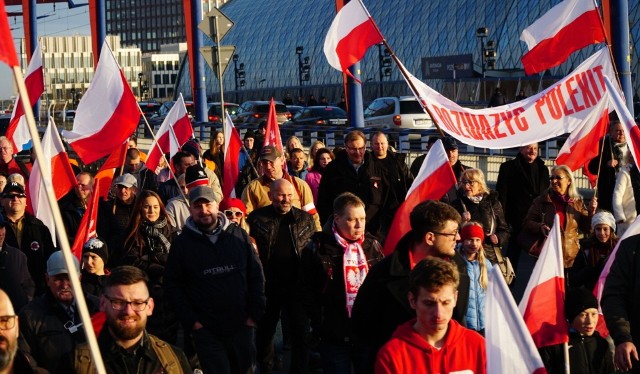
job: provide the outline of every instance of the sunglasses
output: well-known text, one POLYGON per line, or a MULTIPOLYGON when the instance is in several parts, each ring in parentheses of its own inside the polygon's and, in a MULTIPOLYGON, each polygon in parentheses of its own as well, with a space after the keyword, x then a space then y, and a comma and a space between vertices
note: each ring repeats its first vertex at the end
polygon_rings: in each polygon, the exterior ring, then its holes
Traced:
POLYGON ((227 218, 233 218, 235 214, 236 219, 237 218, 241 218, 243 215, 244 214, 240 211, 235 211, 235 212, 231 210, 225 210, 224 213, 225 214, 227 218))
POLYGON ((8 199, 21 198, 26 198, 26 194, 4 194, 3 197, 8 199))

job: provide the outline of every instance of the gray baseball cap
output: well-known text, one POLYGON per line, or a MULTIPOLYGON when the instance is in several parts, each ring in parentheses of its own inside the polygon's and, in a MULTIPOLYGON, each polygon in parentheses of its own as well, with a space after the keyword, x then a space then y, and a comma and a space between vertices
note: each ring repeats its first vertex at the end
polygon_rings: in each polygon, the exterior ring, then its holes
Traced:
MULTIPOLYGON (((62 251, 57 251, 52 253, 47 261, 47 274, 50 276, 54 276, 60 274, 67 274, 69 273, 65 263, 62 251)), ((79 263, 76 257, 72 256, 75 267, 78 275, 80 274, 80 270, 79 263)))
POLYGON ((217 201, 215 195, 213 191, 210 187, 206 186, 197 186, 189 191, 189 201, 191 204, 197 201, 197 200, 204 199, 209 202, 217 201))
POLYGON ((116 178, 113 183, 115 185, 120 185, 124 186, 128 188, 132 187, 137 187, 137 181, 135 177, 131 174, 127 173, 116 178))

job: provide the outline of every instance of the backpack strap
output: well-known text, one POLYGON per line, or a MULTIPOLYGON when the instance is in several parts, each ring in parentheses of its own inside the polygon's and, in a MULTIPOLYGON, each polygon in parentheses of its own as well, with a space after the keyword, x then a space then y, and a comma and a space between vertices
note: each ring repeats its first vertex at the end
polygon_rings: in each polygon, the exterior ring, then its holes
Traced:
POLYGON ((90 374, 95 373, 96 369, 91 356, 91 352, 88 343, 84 342, 77 345, 75 349, 75 372, 81 374, 90 374))
POLYGON ((163 368, 169 373, 179 373, 180 371, 179 359, 173 349, 169 344, 148 333, 149 343, 156 354, 163 368))

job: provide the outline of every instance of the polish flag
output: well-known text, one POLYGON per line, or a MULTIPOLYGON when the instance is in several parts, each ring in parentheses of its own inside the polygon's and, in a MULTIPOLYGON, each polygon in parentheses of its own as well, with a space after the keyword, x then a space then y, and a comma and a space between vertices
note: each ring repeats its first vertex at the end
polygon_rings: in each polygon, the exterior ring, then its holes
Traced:
POLYGON ((94 195, 99 193, 95 191, 99 191, 100 197, 107 197, 111 187, 112 180, 116 170, 122 171, 125 161, 128 148, 128 138, 113 152, 110 155, 95 175, 94 180, 94 195))
POLYGON ((97 218, 100 195, 100 184, 94 179, 94 185, 91 197, 86 210, 80 222, 74 242, 71 248, 72 252, 81 263, 82 260, 82 250, 83 246, 88 240, 97 236, 97 218))
POLYGON ((407 193, 405 201, 401 204, 396 213, 391 227, 388 234, 383 249, 384 256, 391 254, 402 237, 411 230, 409 217, 410 213, 416 205, 423 201, 432 199, 436 200, 440 198, 455 185, 456 181, 455 175, 451 167, 445 150, 440 139, 432 147, 428 153, 416 177, 407 193))
POLYGON ((270 145, 274 146, 284 155, 283 149, 282 140, 280 133, 275 107, 275 102, 272 96, 270 103, 268 115, 266 125, 266 132, 263 146, 270 145))
POLYGON ((167 114, 156 135, 156 137, 150 148, 147 158, 146 165, 149 170, 156 171, 164 154, 169 152, 171 157, 179 151, 181 146, 194 136, 194 131, 181 93, 178 99, 167 114))
POLYGON ((102 48, 99 62, 93 79, 88 89, 82 98, 77 108, 72 131, 64 131, 63 135, 85 164, 93 162, 109 154, 122 144, 137 128, 141 112, 134 95, 111 50, 105 41, 102 48))
POLYGON ((640 165, 638 162, 640 162, 640 130, 636 124, 634 119, 628 109, 624 100, 619 93, 619 85, 616 89, 617 83, 614 87, 614 85, 607 76, 604 76, 605 82, 612 107, 617 113, 626 137, 628 147, 630 152, 634 158, 636 165, 640 165))
POLYGON ((592 44, 600 43, 605 41, 605 34, 598 10, 592 0, 565 0, 552 8, 522 32, 520 39, 527 44, 529 51, 521 59, 527 76, 549 69, 562 63, 568 58, 571 53, 592 44))
POLYGON ((50 167, 41 168, 40 160, 35 160, 28 183, 30 196, 33 209, 35 216, 41 220, 49 229, 54 234, 52 239, 56 246, 56 229, 51 209, 49 205, 45 188, 45 184, 50 184, 54 191, 56 199, 60 199, 75 187, 77 182, 63 144, 54 122, 50 117, 48 125, 42 140, 42 144, 44 160, 50 160, 50 167))
POLYGON ((361 60, 364 56, 368 48, 383 41, 384 39, 377 26, 360 0, 352 0, 342 7, 333 21, 326 36, 324 44, 324 52, 329 64, 334 68, 343 72, 353 78, 352 74, 348 70, 353 64, 361 60))
POLYGON ((547 373, 539 353, 506 283, 498 265, 494 265, 489 274, 489 280, 486 295, 485 307, 486 323, 485 334, 487 365, 487 373, 523 373, 542 374, 547 373))
POLYGON ((19 63, 16 52, 12 34, 11 33, 8 22, 8 17, 6 13, 4 1, 0 1, 0 61, 1 61, 7 64, 11 67, 19 66, 19 63))
POLYGON ((234 125, 228 112, 225 112, 224 129, 225 145, 224 154, 224 170, 222 188, 224 197, 235 197, 235 186, 239 177, 239 156, 242 146, 242 141, 238 132, 234 125))
MULTIPOLYGON (((5 136, 11 140, 16 154, 21 151, 31 149, 32 142, 20 97, 18 97, 15 102, 12 115, 5 136)), ((34 52, 26 72, 25 83, 29 96, 29 100, 31 104, 35 104, 40 98, 44 90, 44 73, 40 46, 38 43, 34 52)))
POLYGON ((564 311, 564 297, 565 291, 562 246, 559 219, 557 213, 554 218, 554 224, 544 245, 532 273, 519 306, 520 311, 537 348, 568 342, 568 327, 564 311))

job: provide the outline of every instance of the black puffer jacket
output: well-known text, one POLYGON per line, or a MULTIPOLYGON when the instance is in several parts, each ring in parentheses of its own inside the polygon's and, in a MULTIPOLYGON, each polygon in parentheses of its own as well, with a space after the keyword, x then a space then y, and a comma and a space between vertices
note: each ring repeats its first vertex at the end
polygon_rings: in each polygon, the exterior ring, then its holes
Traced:
MULTIPOLYGON (((338 245, 329 225, 325 225, 325 230, 316 234, 310 244, 304 249, 302 257, 301 286, 303 303, 311 322, 311 326, 314 331, 319 331, 319 335, 323 340, 337 344, 353 341, 351 319, 347 313, 343 265, 344 249, 338 245)), ((372 235, 366 234, 362 247, 370 269, 383 258, 380 244, 372 235)))
MULTIPOLYGON (((105 239, 108 248, 111 255, 124 249, 124 243, 126 235, 126 229, 133 212, 134 205, 132 200, 131 204, 127 204, 117 199, 101 201, 99 205, 97 225, 97 230, 98 236, 105 239), (115 213, 114 211, 115 204, 115 213)), ((106 265, 109 269, 114 267, 112 261, 115 257, 110 257, 110 261, 106 265)))
MULTIPOLYGON (((613 362, 613 355, 610 349, 607 341, 596 332, 591 336, 582 336, 575 331, 571 331, 569 335, 569 343, 568 341, 571 373, 590 374, 609 374, 616 373, 613 362)), ((565 374, 564 345, 558 344, 539 349, 541 357, 545 365, 548 374, 565 374)))
MULTIPOLYGON (((264 207, 256 209, 247 217, 247 221, 251 229, 251 235, 256 242, 259 251, 259 255, 265 274, 269 279, 267 267, 272 250, 276 242, 278 235, 278 229, 282 215, 275 211, 273 205, 269 205, 264 207)), ((293 222, 289 227, 296 254, 300 258, 303 249, 310 241, 315 231, 315 223, 312 216, 298 208, 292 207, 291 214, 293 214, 293 222)))
POLYGON ((492 244, 488 236, 493 228, 493 233, 497 236, 499 241, 498 246, 504 246, 507 242, 509 238, 509 226, 505 219, 503 209, 496 192, 492 191, 488 194, 485 193, 481 201, 477 203, 474 202, 464 195, 462 191, 458 190, 456 199, 450 203, 461 215, 467 210, 471 215, 471 220, 482 224, 485 235, 485 244, 490 245, 492 244))

